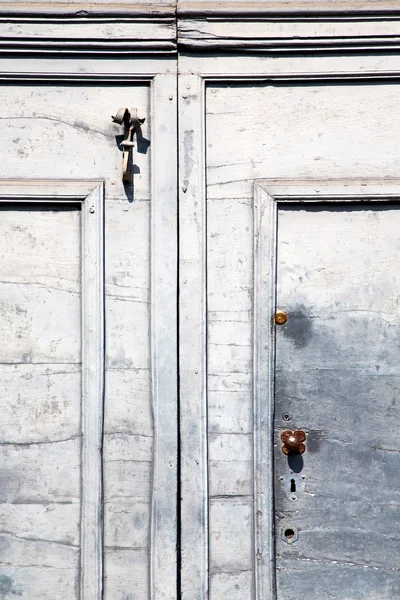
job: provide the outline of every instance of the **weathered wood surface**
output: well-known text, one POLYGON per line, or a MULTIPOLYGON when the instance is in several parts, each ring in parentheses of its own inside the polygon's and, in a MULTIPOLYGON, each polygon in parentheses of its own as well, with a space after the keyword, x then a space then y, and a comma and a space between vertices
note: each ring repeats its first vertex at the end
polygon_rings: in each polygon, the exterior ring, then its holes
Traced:
POLYGON ((81 458, 80 279, 80 211, 49 211, 36 208, 15 209, 1 207, 0 231, 0 307, 1 352, 0 379, 2 385, 0 441, 0 588, 4 596, 26 596, 43 600, 50 598, 56 586, 61 597, 72 600, 77 598, 76 582, 79 575, 79 544, 81 458))
POLYGON ((395 0, 293 0, 274 0, 266 2, 252 0, 248 1, 240 0, 178 0, 178 14, 184 16, 221 16, 225 17, 238 16, 270 16, 275 15, 284 16, 291 13, 296 16, 318 14, 336 14, 344 16, 356 13, 363 15, 382 13, 394 13, 399 8, 395 0))
POLYGON ((210 576, 218 575, 218 593, 212 584, 210 591, 211 598, 226 597, 231 586, 241 572, 248 573, 248 577, 242 578, 241 597, 251 599, 253 594, 251 574, 252 564, 252 521, 251 517, 252 495, 252 425, 251 415, 252 387, 251 367, 252 359, 252 297, 252 247, 247 243, 249 229, 245 227, 252 214, 252 202, 245 202, 232 207, 223 200, 212 199, 208 201, 207 256, 208 281, 207 290, 208 322, 208 445, 209 492, 210 504, 210 576))
MULTIPOLYGON (((321 52, 336 50, 345 53, 357 49, 381 49, 398 48, 400 44, 399 20, 383 20, 378 17, 365 19, 349 20, 325 17, 324 21, 318 17, 303 19, 258 19, 250 20, 243 14, 242 19, 234 13, 235 5, 232 12, 224 18, 207 19, 199 13, 196 18, 178 18, 178 41, 181 49, 204 52, 217 51, 222 53, 228 51, 265 53, 276 53, 301 51, 309 53, 317 49, 321 52), (228 17, 235 17, 234 21, 228 17)), ((264 3, 266 8, 273 3, 264 3)), ((251 11, 251 3, 247 4, 251 11)))
MULTIPOLYGON (((45 178, 48 172, 52 178, 69 179, 86 179, 103 178, 106 182, 106 192, 108 200, 117 199, 132 200, 132 189, 127 189, 128 199, 124 189, 121 176, 122 154, 118 146, 122 136, 121 128, 112 123, 111 117, 122 106, 130 106, 135 102, 139 112, 148 115, 148 88, 144 86, 135 87, 127 86, 103 87, 99 86, 71 87, 61 85, 52 87, 32 86, 0 87, 0 98, 4 110, 1 117, 2 129, 4 170, 9 178, 32 178, 32 174, 45 178)), ((135 153, 135 199, 148 199, 150 192, 150 176, 147 134, 147 125, 145 123, 140 151, 135 153)), ((126 202, 125 208, 131 206, 126 202)))
MULTIPOLYGON (((47 173, 66 178, 101 177, 105 179, 108 193, 105 215, 106 223, 106 235, 111 242, 106 248, 107 373, 105 407, 104 477, 105 491, 105 554, 112 551, 107 540, 115 538, 113 514, 118 514, 120 496, 124 507, 131 502, 134 511, 137 496, 146 496, 147 508, 150 513, 150 485, 151 463, 147 462, 145 479, 141 460, 131 453, 129 458, 124 455, 125 447, 114 445, 110 456, 108 433, 129 431, 136 433, 126 416, 133 404, 140 405, 137 414, 150 414, 149 379, 149 322, 148 271, 149 231, 148 227, 149 165, 147 155, 136 153, 135 203, 130 203, 131 195, 127 199, 121 180, 122 157, 115 138, 122 133, 111 121, 111 116, 123 105, 129 106, 136 102, 139 110, 148 116, 148 95, 146 87, 136 88, 133 93, 127 87, 113 88, 90 87, 82 88, 32 86, 28 88, 0 88, 5 108, 2 116, 3 136, 7 146, 4 156, 6 173, 11 177, 26 177, 34 172, 45 177, 47 173), (139 494, 135 489, 137 480, 147 480, 139 494), (11 107, 12 102, 18 106, 18 119, 11 107), (137 473, 126 480, 125 474, 132 471, 137 473), (142 387, 144 392, 139 397, 135 391, 142 387), (124 490, 114 485, 119 479, 124 490), (108 515, 110 497, 113 501, 108 515)), ((63 332, 55 337, 59 346, 75 331, 75 352, 80 352, 80 320, 79 297, 61 291, 67 299, 76 298, 77 313, 74 326, 74 314, 61 298, 57 301, 58 310, 48 313, 54 316, 53 330, 63 332), (60 319, 64 307, 65 315, 60 319)), ((134 570, 125 570, 124 580, 112 583, 110 592, 106 561, 105 571, 106 595, 113 594, 113 586, 122 587, 127 595, 135 584, 136 576, 134 570)), ((132 518, 130 527, 124 527, 122 534, 126 541, 120 540, 120 555, 129 552, 122 547, 131 545, 136 534, 132 518)), ((61 268, 66 259, 61 255, 50 269, 40 255, 35 269, 41 274, 61 268)), ((53 351, 42 337, 36 336, 44 348, 43 352, 50 353, 57 359, 57 344, 53 351)), ((72 257, 80 250, 79 238, 70 238, 72 257)), ((144 554, 144 569, 149 570, 150 560, 147 543, 144 554)), ((153 436, 149 418, 144 429, 139 427, 139 432, 153 436)), ((38 301, 38 310, 45 311, 47 306, 38 301)), ((18 265, 12 265, 15 273, 19 273, 18 265)), ((36 229, 41 226, 42 221, 36 221, 36 229)), ((149 516, 143 525, 148 528, 149 516)), ((37 328, 43 322, 39 317, 37 328)), ((59 213, 68 217, 69 213, 59 213)))
MULTIPOLYGON (((0 3, 0 52, 11 53, 50 54, 67 55, 83 53, 87 56, 93 54, 115 53, 119 56, 140 52, 159 53, 167 53, 176 52, 176 28, 175 21, 171 17, 162 17, 146 20, 122 19, 116 15, 103 19, 95 18, 91 20, 68 17, 61 20, 55 16, 50 15, 24 20, 19 16, 9 17, 2 15, 2 7, 0 3)), ((31 9, 38 10, 37 2, 30 4, 31 9)), ((58 5, 54 2, 53 9, 58 5)), ((28 6, 25 15, 29 12, 28 6)))
MULTIPOLYGON (((4 107, 0 123, 4 143, 3 168, 8 177, 23 180, 31 177, 74 179, 101 179, 105 180, 106 378, 103 463, 104 503, 104 560, 105 598, 131 598, 132 593, 149 598, 151 580, 155 591, 152 597, 172 600, 176 595, 176 419, 176 331, 175 327, 176 283, 175 164, 173 158, 165 160, 164 151, 174 126, 175 112, 173 106, 175 78, 161 77, 153 83, 148 73, 168 71, 168 64, 151 62, 134 64, 141 83, 109 86, 107 80, 112 69, 107 61, 94 67, 105 72, 105 85, 0 87, 1 102, 4 107), (122 186, 121 128, 112 123, 111 116, 122 106, 135 106, 146 119, 134 153, 134 186, 122 186), (156 545, 151 545, 151 512, 164 506, 167 518, 158 520, 156 545), (161 166, 151 183, 150 157, 161 166), (162 332, 159 326, 164 311, 169 311, 168 327, 162 332), (157 432, 157 447, 153 444, 155 428, 166 428, 157 432), (150 124, 154 146, 150 152, 150 124), (151 318, 156 328, 151 339, 151 318), (151 247, 155 255, 150 262, 151 247)), ((80 298, 68 269, 68 258, 81 255, 79 227, 67 250, 58 244, 47 259, 41 244, 29 239, 23 244, 15 231, 15 257, 9 263, 3 261, 0 269, 10 269, 4 274, 10 326, 2 328, 3 348, 8 344, 12 355, 1 360, 22 363, 2 366, 0 376, 9 389, 20 379, 19 392, 26 394, 27 415, 15 414, 13 407, 19 402, 17 393, 3 400, 8 429, 14 428, 17 442, 33 441, 33 448, 9 450, 7 485, 1 488, 7 502, 25 502, 31 481, 38 499, 53 509, 54 497, 73 503, 69 515, 75 562, 71 577, 57 593, 64 600, 75 598, 79 588, 79 555, 80 405, 80 298), (25 300, 17 278, 23 278, 27 265, 31 267, 38 319, 34 323, 35 351, 41 361, 75 364, 31 366, 32 351, 21 343, 28 337, 25 312, 20 318, 16 308, 25 300), (25 487, 17 488, 11 475, 19 460, 25 465, 38 461, 25 487), (44 315, 57 332, 51 348, 42 333, 44 315), (63 450, 70 471, 52 473, 63 450), (57 429, 47 413, 54 411, 61 424, 57 429), (11 337, 19 334, 19 320, 23 319, 22 342, 11 337), (52 292, 57 311, 50 311, 48 297, 52 292), (32 376, 38 376, 38 385, 31 388, 32 376), (29 251, 32 244, 37 250, 37 257, 29 251)), ((39 589, 36 575, 19 571, 17 592, 28 577, 35 590, 26 597, 48 599, 54 593, 44 585, 39 589)), ((44 219, 33 214, 30 231, 46 231, 46 211, 44 219)), ((10 573, 19 569, 14 553, 9 556, 10 573)), ((29 514, 16 513, 12 521, 28 522, 29 514)), ((49 239, 58 240, 59 223, 48 233, 49 239)), ((69 72, 80 71, 76 63, 62 64, 69 72)), ((70 218, 70 213, 60 211, 60 218, 70 218)), ((93 352, 103 349, 100 338, 93 352)), ((57 35, 56 26, 49 31, 57 35)), ((101 268, 101 260, 93 267, 101 268)))
POLYGON ((180 390, 181 508, 181 590, 182 600, 202 600, 208 596, 209 576, 208 496, 207 421, 207 359, 206 348, 207 326, 207 304, 206 273, 204 267, 206 250, 205 145, 202 121, 204 113, 204 90, 202 80, 188 75, 181 75, 179 83, 179 132, 180 146, 183 150, 184 161, 179 171, 179 212, 181 225, 179 231, 180 267, 180 291, 179 295, 180 327, 180 351, 179 356, 180 390))
POLYGON ((54 2, 47 1, 41 2, 36 2, 36 0, 25 0, 22 2, 14 2, 11 0, 3 0, 0 4, 0 12, 5 14, 20 15, 55 15, 68 16, 77 18, 96 17, 104 17, 116 15, 121 16, 142 16, 151 17, 170 16, 174 15, 176 4, 176 0, 136 0, 132 3, 127 0, 97 0, 94 2, 84 3, 80 0, 74 0, 68 3, 62 0, 54 2))
POLYGON ((209 140, 208 191, 209 197, 237 199, 252 198, 254 180, 267 177, 298 178, 316 178, 353 177, 355 172, 354 160, 357 162, 357 177, 396 177, 399 149, 394 140, 399 135, 398 124, 392 120, 392 107, 397 103, 398 85, 328 85, 286 86, 258 84, 232 86, 229 92, 223 87, 210 88, 208 92, 208 120, 209 140), (238 155, 236 144, 223 144, 223 132, 228 130, 241 147, 238 155), (388 135, 388 131, 394 131, 394 136, 388 135), (379 148, 379 160, 375 157, 379 148))
POLYGON ((276 472, 277 566, 278 598, 290 598, 294 587, 303 596, 317 600, 324 594, 341 597, 392 599, 399 592, 398 554, 400 546, 400 534, 398 530, 399 482, 396 456, 399 451, 396 415, 397 394, 400 377, 397 366, 398 342, 398 277, 395 263, 400 243, 398 233, 400 214, 398 208, 374 205, 361 207, 353 206, 328 208, 280 210, 278 220, 278 276, 277 303, 289 312, 288 323, 277 330, 276 370, 276 472), (305 429, 308 436, 303 470, 294 477, 304 481, 304 487, 298 484, 298 492, 290 494, 278 477, 291 475, 286 459, 280 450, 279 433, 286 426, 305 429), (299 540, 290 546, 280 539, 279 533, 286 522, 294 523, 299 531, 299 540), (281 419, 284 411, 293 416, 288 424, 281 419))
MULTIPOLYGON (((207 386, 209 470, 210 596, 213 600, 230 596, 232 588, 242 599, 262 593, 253 589, 255 558, 253 520, 247 521, 243 515, 234 522, 232 507, 248 499, 252 507, 253 467, 246 440, 252 445, 253 327, 253 254, 255 234, 253 227, 254 181, 265 177, 310 179, 328 177, 395 177, 398 152, 388 131, 397 130, 397 125, 391 116, 398 97, 398 85, 367 85, 269 84, 255 83, 210 83, 206 92, 207 187, 207 229, 208 369, 207 386), (237 574, 236 553, 240 556, 245 574, 237 574)), ((389 504, 387 515, 396 514, 395 489, 388 479, 394 459, 390 456, 375 465, 374 477, 387 487, 387 497, 379 508, 371 508, 372 513, 357 533, 359 546, 350 559, 357 541, 349 539, 347 550, 343 547, 343 559, 356 564, 373 538, 383 540, 390 517, 384 518, 379 526, 374 526, 379 511, 389 504)), ((373 568, 369 569, 362 588, 349 583, 349 596, 341 596, 338 584, 333 594, 340 598, 360 598, 369 585, 377 587, 380 580, 388 598, 396 594, 395 582, 397 571, 385 571, 382 565, 387 555, 383 551, 377 574, 373 568)), ((327 479, 327 494, 334 495, 339 476, 329 478, 329 452, 339 452, 340 444, 331 445, 324 434, 319 442, 327 448, 317 476, 327 479)), ((361 437, 368 436, 369 429, 380 428, 372 443, 386 449, 380 438, 383 429, 382 410, 369 409, 369 420, 361 437)), ((331 409, 333 413, 350 380, 343 371, 341 388, 331 401, 312 408, 322 421, 331 409)), ((244 74, 252 63, 256 75, 269 70, 271 61, 237 60, 235 72, 244 74)), ((290 585, 283 581, 279 589, 283 599, 289 597, 301 576, 301 571, 290 571, 293 564, 286 561, 285 565, 296 579, 290 585)), ((377 392, 383 395, 377 372, 373 365, 366 394, 370 402, 377 392)), ((311 231, 299 224, 296 229, 305 241, 304 262, 313 251, 311 231)), ((340 503, 332 501, 332 510, 326 517, 330 529, 340 528, 340 503)), ((222 73, 233 61, 223 60, 211 67, 207 60, 197 62, 208 73, 222 73)), ((359 287, 372 285, 373 272, 367 276, 365 270, 354 278, 357 263, 348 270, 359 287)), ((350 501, 345 514, 366 514, 367 508, 361 509, 361 500, 350 501)), ((356 493, 371 497, 372 480, 367 478, 356 493)), ((305 569, 304 582, 312 571, 316 577, 318 565, 304 560, 305 569)), ((313 517, 309 514, 304 523, 309 549, 313 517)), ((323 588, 314 597, 312 588, 303 583, 303 597, 321 598, 323 588)), ((382 273, 390 273, 395 251, 392 258, 383 258, 382 273)), ((388 541, 388 550, 394 558, 398 552, 397 540, 388 541)), ((321 366, 321 347, 308 359, 321 366)), ((379 318, 370 333, 372 339, 379 339, 379 318)), ((361 460, 362 452, 352 462, 348 460, 348 471, 361 460)), ((328 565, 320 573, 321 579, 335 568, 328 565)), ((289 387, 296 384, 296 372, 291 379, 285 371, 289 387)), ((308 390, 315 384, 315 371, 308 380, 308 390)), ((398 240, 391 238, 386 248, 395 248, 398 240)), ((340 357, 339 351, 337 357, 343 369, 347 355, 340 357)), ((298 238, 292 231, 295 257, 298 238)), ((340 288, 345 278, 345 272, 335 284, 340 288)), ((321 244, 327 228, 320 226, 321 244)), ((315 538, 322 542, 324 533, 320 531, 315 538)), ((354 411, 363 412, 362 401, 354 411)), ((394 428, 389 436, 394 444, 394 428)), ((335 547, 328 559, 334 560, 335 547)), ((307 421, 310 411, 304 408, 307 421)), ((390 568, 398 568, 389 561, 390 568)), ((388 362, 395 363, 394 355, 388 362)))
POLYGON ((0 4, 0 13, 17 15, 22 14, 28 14, 67 15, 73 17, 90 17, 115 15, 154 18, 162 16, 173 16, 176 12, 182 17, 224 16, 228 18, 234 16, 250 16, 259 17, 295 15, 299 16, 335 14, 344 17, 355 13, 364 16, 375 14, 395 14, 398 8, 395 0, 282 0, 274 0, 267 2, 251 0, 247 2, 243 0, 156 0, 152 2, 148 0, 136 0, 132 4, 127 0, 97 0, 96 2, 84 3, 80 0, 73 0, 70 4, 64 1, 48 2, 37 2, 33 0, 26 0, 14 3, 10 0, 3 0, 0 4))

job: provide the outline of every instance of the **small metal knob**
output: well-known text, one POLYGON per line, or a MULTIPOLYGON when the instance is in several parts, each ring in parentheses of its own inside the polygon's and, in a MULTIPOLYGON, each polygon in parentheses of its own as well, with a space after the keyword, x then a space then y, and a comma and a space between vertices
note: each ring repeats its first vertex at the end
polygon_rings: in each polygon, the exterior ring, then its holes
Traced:
POLYGON ((284 454, 289 455, 298 454, 302 454, 306 451, 306 447, 304 443, 306 439, 306 435, 304 431, 300 430, 284 430, 281 435, 281 439, 283 443, 282 450, 284 454))
POLYGON ((278 325, 282 325, 286 323, 288 319, 288 315, 286 311, 280 309, 276 311, 275 318, 275 323, 278 325))

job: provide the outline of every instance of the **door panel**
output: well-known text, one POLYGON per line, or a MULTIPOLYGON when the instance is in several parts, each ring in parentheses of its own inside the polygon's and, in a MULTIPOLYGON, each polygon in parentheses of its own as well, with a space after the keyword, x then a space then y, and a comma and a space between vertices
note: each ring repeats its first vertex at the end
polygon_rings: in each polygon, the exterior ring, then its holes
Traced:
POLYGON ((399 444, 397 410, 400 373, 398 362, 399 338, 399 275, 396 260, 400 249, 400 209, 394 205, 376 204, 326 205, 306 206, 302 203, 278 209, 277 278, 277 306, 288 312, 287 323, 276 327, 275 426, 275 505, 277 589, 278 600, 293 598, 357 600, 362 598, 388 600, 399 595, 398 555, 400 548, 400 481, 398 473, 399 444), (281 432, 287 429, 303 429, 307 435, 305 453, 286 456, 282 451, 281 432))
MULTIPOLYGON (((188 500, 183 510, 183 556, 190 561, 186 582, 194 572, 199 598, 208 593, 213 600, 228 596, 274 600, 276 576, 279 600, 298 596, 318 600, 331 595, 343 600, 398 595, 396 576, 397 532, 389 529, 392 519, 397 520, 398 484, 394 467, 397 447, 392 401, 398 386, 396 315, 397 207, 381 200, 381 193, 396 174, 398 124, 393 118, 399 95, 398 81, 357 77, 365 66, 361 58, 343 65, 339 59, 278 62, 262 57, 235 63, 235 59, 198 59, 199 78, 208 78, 203 101, 182 100, 182 153, 187 139, 193 142, 189 156, 203 152, 208 172, 201 192, 201 165, 182 171, 181 291, 183 422, 184 449, 196 439, 200 467, 196 477, 190 452, 182 465, 188 500), (295 473, 296 499, 291 500, 292 474, 281 448, 280 433, 291 426, 304 429, 308 435, 303 471, 295 473), (323 209, 314 207, 298 191, 283 202, 278 186, 299 187, 315 184, 311 203, 319 204, 328 181, 335 189, 323 209), (299 539, 290 545, 280 538, 281 527, 293 524, 299 539), (290 314, 287 325, 274 328, 275 303, 290 314), (204 516, 193 535, 193 492, 198 510, 204 516), (374 198, 362 194, 375 177, 374 198), (198 363, 188 357, 189 347, 197 347, 198 363), (356 200, 345 195, 354 184, 356 200), (274 501, 277 515, 276 533, 273 529, 274 501), (243 78, 224 80, 233 71, 243 78), (284 412, 292 415, 290 422, 281 418, 284 412), (292 403, 300 413, 293 417, 292 403), (275 407, 275 439, 272 425, 275 407), (205 121, 205 140, 200 125, 205 121)), ((196 89, 187 58, 184 85, 196 89)), ((190 585, 184 583, 186 597, 191 597, 190 585)))
MULTIPOLYGON (((25 185, 33 186, 35 202, 42 202, 41 187, 51 180, 51 202, 64 202, 72 197, 78 182, 95 181, 104 193, 104 220, 85 194, 80 200, 88 209, 82 215, 83 245, 86 230, 93 246, 82 249, 83 270, 73 275, 82 279, 83 312, 82 327, 80 298, 70 288, 72 277, 68 272, 70 246, 79 254, 80 232, 71 234, 66 220, 46 226, 47 212, 30 214, 24 235, 16 228, 3 243, 16 251, 1 263, 0 272, 10 284, 4 291, 4 326, 0 328, 0 344, 7 351, 7 362, 27 362, 17 368, 35 376, 36 363, 45 363, 46 376, 38 374, 33 386, 21 376, 12 382, 16 393, 1 400, 22 443, 32 443, 32 454, 41 466, 34 479, 22 476, 18 458, 6 465, 11 487, 18 473, 25 487, 18 489, 17 503, 35 492, 43 502, 68 491, 78 506, 77 518, 68 517, 65 524, 69 537, 78 527, 81 539, 60 543, 52 548, 52 563, 64 565, 59 587, 46 585, 53 571, 26 557, 26 564, 39 564, 38 573, 43 573, 43 595, 68 600, 80 594, 81 600, 148 598, 171 600, 176 599, 177 413, 176 321, 176 151, 165 155, 165 147, 172 147, 176 138, 176 59, 120 57, 103 59, 32 60, 10 64, 7 83, 0 84, 1 119, 0 128, 3 142, 2 173, 23 203, 25 185), (135 107, 145 122, 134 133, 130 157, 131 181, 122 181, 124 127, 111 119, 122 108, 135 107), (38 452, 49 431, 61 437, 61 427, 66 440, 83 430, 82 454, 76 439, 76 460, 67 449, 63 459, 74 475, 65 474, 50 451, 39 456, 38 452), (46 416, 33 418, 30 412, 43 414, 42 404, 59 397, 65 387, 73 398, 55 425, 46 416), (55 370, 59 375, 52 379, 50 363, 75 363, 55 370), (64 553, 75 553, 75 570, 63 560, 64 553), (26 274, 33 287, 15 287, 13 278, 23 281, 26 274), (82 388, 75 364, 80 359, 82 341, 82 388), (45 252, 41 237, 55 244, 45 252), (81 395, 91 410, 81 412, 81 395), (18 394, 26 400, 19 406, 18 394), (82 494, 80 515, 78 491, 82 494), (64 238, 71 245, 63 249, 64 238), (70 579, 61 579, 68 571, 70 579)), ((22 586, 21 580, 32 583, 33 579, 11 551, 0 549, 0 560, 16 573, 3 574, 17 582, 24 597, 41 600, 41 591, 22 586)), ((31 529, 13 504, 12 508, 13 528, 32 536, 31 529)), ((0 201, 8 202, 9 189, 0 191, 0 201)), ((54 453, 63 446, 61 441, 54 445, 54 453)), ((70 213, 59 211, 60 219, 70 213)))
POLYGON ((80 211, 22 205, 18 207, 3 205, 0 210, 0 383, 1 387, 0 460, 0 589, 6 597, 22 596, 43 600, 53 598, 55 588, 60 598, 74 600, 78 598, 80 543, 81 479, 81 280, 80 211))

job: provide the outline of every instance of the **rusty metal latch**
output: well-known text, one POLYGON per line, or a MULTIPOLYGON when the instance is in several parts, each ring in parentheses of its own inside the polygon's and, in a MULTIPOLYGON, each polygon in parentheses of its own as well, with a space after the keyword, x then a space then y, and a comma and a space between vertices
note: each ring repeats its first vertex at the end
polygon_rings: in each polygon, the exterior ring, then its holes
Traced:
POLYGON ((135 108, 127 109, 129 108, 120 108, 115 116, 112 117, 112 121, 120 125, 124 124, 124 139, 121 145, 123 149, 123 165, 122 170, 123 176, 122 178, 124 182, 131 182, 131 153, 134 146, 133 137, 136 129, 144 123, 145 119, 137 117, 137 109, 135 108))

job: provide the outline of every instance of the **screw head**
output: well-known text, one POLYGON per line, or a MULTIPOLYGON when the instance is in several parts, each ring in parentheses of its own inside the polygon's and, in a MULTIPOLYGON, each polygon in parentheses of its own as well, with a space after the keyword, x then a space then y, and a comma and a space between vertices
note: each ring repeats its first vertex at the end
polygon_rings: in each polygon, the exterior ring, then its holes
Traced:
POLYGON ((285 413, 282 414, 282 419, 285 421, 289 421, 291 420, 291 416, 290 414, 285 412, 285 413))
POLYGON ((275 323, 278 325, 282 325, 286 323, 288 319, 288 315, 286 311, 282 310, 277 310, 276 314, 275 315, 275 323))

